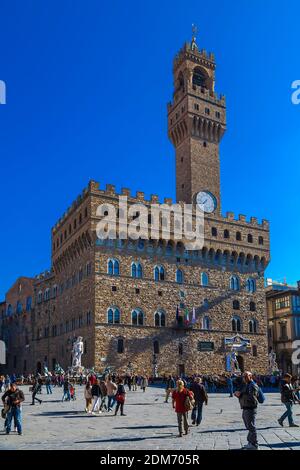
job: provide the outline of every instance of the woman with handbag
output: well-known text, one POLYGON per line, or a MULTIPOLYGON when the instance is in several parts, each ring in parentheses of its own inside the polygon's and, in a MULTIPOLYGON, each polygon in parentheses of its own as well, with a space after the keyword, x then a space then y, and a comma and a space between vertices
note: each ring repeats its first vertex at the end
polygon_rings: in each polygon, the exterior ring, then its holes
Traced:
POLYGON ((122 416, 127 416, 124 414, 124 410, 125 396, 126 394, 123 380, 119 378, 118 385, 116 396, 115 399, 116 397, 117 406, 116 404, 115 416, 117 415, 119 408, 122 416))
POLYGON ((177 380, 177 388, 173 391, 172 396, 172 403, 174 408, 177 415, 179 435, 178 437, 182 437, 183 433, 183 426, 186 436, 189 432, 188 417, 188 411, 192 410, 194 405, 194 397, 192 392, 185 388, 183 380, 177 380))

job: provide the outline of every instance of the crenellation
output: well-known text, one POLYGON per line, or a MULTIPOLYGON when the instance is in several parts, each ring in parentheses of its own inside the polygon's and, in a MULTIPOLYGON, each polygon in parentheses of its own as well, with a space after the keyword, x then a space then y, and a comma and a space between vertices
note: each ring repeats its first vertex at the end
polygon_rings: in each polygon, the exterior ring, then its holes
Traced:
POLYGON ((127 188, 122 188, 121 191, 121 195, 129 197, 131 196, 131 190, 127 188))
POLYGON ((239 214, 238 219, 240 222, 246 223, 246 216, 242 214, 239 214))

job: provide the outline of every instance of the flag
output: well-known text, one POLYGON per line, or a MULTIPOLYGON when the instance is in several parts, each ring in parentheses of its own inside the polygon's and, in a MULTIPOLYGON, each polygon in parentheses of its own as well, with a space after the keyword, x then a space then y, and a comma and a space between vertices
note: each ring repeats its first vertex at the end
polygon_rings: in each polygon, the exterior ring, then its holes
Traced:
POLYGON ((179 308, 177 304, 176 311, 176 321, 179 321, 179 308))
POLYGON ((192 314, 192 324, 196 323, 196 312, 195 307, 193 307, 192 314))
POLYGON ((185 318, 186 316, 185 321, 186 322, 184 323, 189 324, 189 312, 187 308, 185 312, 185 318))

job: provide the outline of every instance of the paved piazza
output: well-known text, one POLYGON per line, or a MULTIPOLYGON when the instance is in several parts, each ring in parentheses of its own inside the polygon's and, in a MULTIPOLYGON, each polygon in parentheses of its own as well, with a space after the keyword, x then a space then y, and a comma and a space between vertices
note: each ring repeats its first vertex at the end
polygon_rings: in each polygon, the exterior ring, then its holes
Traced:
MULTIPOLYGON (((62 389, 54 388, 53 395, 47 395, 44 389, 42 395, 37 395, 45 401, 40 405, 30 406, 31 396, 26 385, 23 389, 25 393, 25 402, 23 406, 23 437, 13 432, 7 437, 1 430, 0 441, 0 449, 88 449, 105 450, 116 449, 181 450, 191 450, 238 449, 246 443, 246 432, 243 427, 238 400, 223 394, 210 394, 208 407, 204 407, 204 418, 200 427, 192 427, 189 435, 182 438, 177 437, 176 415, 169 404, 164 403, 164 389, 149 387, 145 393, 141 391, 127 393, 127 401, 125 407, 126 416, 114 416, 110 413, 104 413, 99 416, 86 415, 83 411, 84 407, 83 391, 84 387, 76 386, 77 401, 61 403, 62 389)), ((283 411, 279 394, 267 394, 265 404, 259 406, 258 421, 258 431, 259 443, 262 449, 300 449, 300 428, 279 427, 276 420, 283 411)), ((295 421, 300 424, 300 405, 295 405, 295 421)))

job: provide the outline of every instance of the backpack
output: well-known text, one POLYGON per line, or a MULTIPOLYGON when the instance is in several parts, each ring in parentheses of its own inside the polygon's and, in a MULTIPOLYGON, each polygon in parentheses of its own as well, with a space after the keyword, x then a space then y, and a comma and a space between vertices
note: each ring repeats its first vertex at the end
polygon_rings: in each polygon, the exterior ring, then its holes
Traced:
POLYGON ((263 404, 265 401, 265 396, 261 388, 259 387, 258 386, 257 397, 258 403, 263 404))
POLYGON ((186 412, 193 410, 194 406, 195 406, 195 402, 194 397, 192 398, 191 399, 188 393, 187 393, 184 403, 184 405, 186 412))

